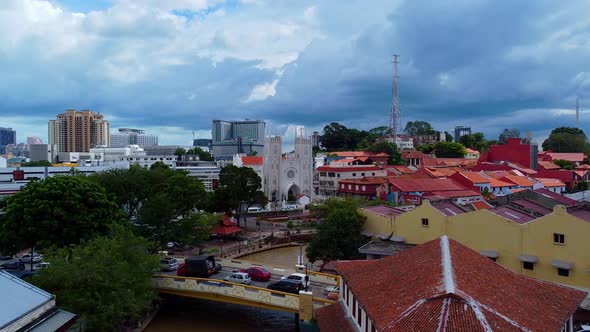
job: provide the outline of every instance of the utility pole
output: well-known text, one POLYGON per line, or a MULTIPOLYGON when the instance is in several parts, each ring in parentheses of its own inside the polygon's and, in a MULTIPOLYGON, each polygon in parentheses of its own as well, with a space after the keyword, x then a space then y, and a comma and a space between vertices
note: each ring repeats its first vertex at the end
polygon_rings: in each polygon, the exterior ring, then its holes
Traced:
POLYGON ((389 126, 390 132, 393 137, 393 142, 396 143, 397 135, 401 133, 402 130, 401 127, 399 95, 398 94, 398 73, 399 55, 395 54, 394 53, 392 62, 393 64, 393 76, 392 93, 392 97, 390 115, 390 122, 389 126))

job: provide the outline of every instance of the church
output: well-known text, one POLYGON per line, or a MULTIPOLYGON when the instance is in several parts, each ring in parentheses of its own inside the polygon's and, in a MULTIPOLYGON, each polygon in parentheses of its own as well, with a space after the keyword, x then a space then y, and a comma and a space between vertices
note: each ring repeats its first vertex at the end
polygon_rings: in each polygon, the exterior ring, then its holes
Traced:
POLYGON ((270 202, 296 201, 301 195, 305 195, 311 198, 312 192, 313 167, 312 146, 312 140, 298 133, 295 139, 294 148, 293 152, 283 154, 282 149, 282 138, 279 136, 273 136, 265 138, 263 161, 263 189, 270 202))

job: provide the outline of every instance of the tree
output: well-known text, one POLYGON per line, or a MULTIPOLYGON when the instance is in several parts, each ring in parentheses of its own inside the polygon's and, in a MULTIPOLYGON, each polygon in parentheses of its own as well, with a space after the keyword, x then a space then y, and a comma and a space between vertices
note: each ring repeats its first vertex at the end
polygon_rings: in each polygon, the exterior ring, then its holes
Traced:
POLYGON ((51 166, 51 163, 49 161, 45 160, 41 160, 39 161, 33 161, 21 164, 22 167, 47 167, 51 166))
POLYGON ((135 235, 123 226, 114 227, 111 236, 101 236, 74 246, 59 248, 45 257, 51 264, 51 268, 45 269, 33 278, 33 283, 43 289, 56 295, 57 305, 84 317, 89 331, 121 331, 125 320, 133 321, 143 316, 158 296, 152 285, 152 273, 160 268, 158 256, 148 254, 149 243, 144 239, 135 235))
POLYGON ((374 153, 386 153, 390 156, 388 160, 388 164, 393 165, 401 165, 405 164, 400 152, 396 144, 385 141, 379 141, 375 143, 368 147, 367 151, 374 153))
POLYGON ((505 128, 500 134, 498 138, 499 145, 500 144, 506 144, 508 138, 520 138, 520 131, 516 128, 505 128))
POLYGON ((435 148, 435 145, 433 144, 425 144, 427 145, 423 145, 416 147, 417 150, 422 152, 426 154, 431 154, 435 148))
POLYGON ((322 145, 329 151, 334 151, 351 149, 355 147, 356 143, 354 141, 348 128, 338 123, 333 122, 324 127, 322 139, 322 145))
POLYGON ((553 163, 559 166, 564 169, 568 170, 572 170, 576 167, 575 163, 570 161, 564 160, 553 160, 553 163))
POLYGON ((465 149, 463 145, 459 143, 447 142, 438 142, 434 147, 434 152, 437 158, 463 158, 466 153, 465 149))
POLYGON ((213 161, 214 159, 212 155, 208 152, 203 150, 199 147, 194 147, 194 148, 187 151, 186 154, 193 155, 197 155, 201 161, 213 161))
POLYGON ((573 188, 573 192, 585 191, 589 189, 590 186, 588 182, 584 180, 577 182, 573 188))
POLYGON ((350 259, 358 256, 358 249, 363 243, 363 238, 361 232, 365 217, 358 210, 358 205, 356 201, 349 199, 345 200, 339 199, 330 199, 325 202, 326 207, 327 218, 319 224, 317 233, 311 241, 306 251, 308 259, 312 262, 319 260, 327 261, 341 259, 350 259))
POLYGON ((432 127, 430 123, 423 121, 409 121, 407 123, 404 131, 410 136, 427 135, 432 135, 436 133, 432 127))
POLYGON ((550 150, 554 152, 582 152, 587 154, 589 150, 588 138, 581 129, 568 127, 560 127, 553 130, 548 138, 543 142, 542 147, 545 151, 550 150))
POLYGON ((180 160, 181 156, 185 155, 187 153, 185 149, 180 147, 175 150, 174 155, 175 155, 179 158, 177 159, 180 160))
POLYGON ((452 142, 453 140, 453 136, 448 132, 446 131, 444 132, 445 136, 445 141, 448 142, 452 142))
POLYGON ((228 212, 232 210, 237 211, 238 221, 241 214, 241 207, 245 205, 245 209, 256 204, 265 205, 268 200, 266 196, 261 190, 261 180, 254 170, 248 167, 237 167, 233 165, 229 165, 224 167, 220 172, 219 185, 215 192, 216 207, 228 212))
POLYGON ((57 176, 49 177, 42 181, 35 181, 30 183, 18 193, 8 198, 5 219, 0 226, 0 243, 6 251, 11 252, 27 248, 39 247, 44 248, 55 246, 60 247, 72 244, 76 244, 85 239, 89 239, 107 232, 109 225, 122 220, 122 214, 113 199, 107 196, 105 189, 84 176, 57 176))
POLYGON ((371 138, 375 139, 391 134, 390 128, 387 126, 381 126, 370 129, 368 132, 371 137, 371 138))
POLYGON ((489 145, 488 141, 486 141, 483 133, 479 132, 476 133, 462 136, 461 135, 459 143, 463 144, 464 147, 472 149, 479 151, 484 151, 489 149, 489 145))

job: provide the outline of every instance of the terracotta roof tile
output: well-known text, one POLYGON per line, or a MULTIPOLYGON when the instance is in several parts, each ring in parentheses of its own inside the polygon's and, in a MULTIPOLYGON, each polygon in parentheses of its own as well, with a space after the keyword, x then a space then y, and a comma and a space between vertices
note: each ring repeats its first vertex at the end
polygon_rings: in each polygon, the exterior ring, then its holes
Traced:
POLYGON ((490 183, 489 179, 476 172, 468 172, 462 171, 464 172, 457 172, 461 175, 469 180, 473 183, 475 184, 490 183))
POLYGON ((478 201, 480 202, 475 202, 471 203, 471 204, 475 210, 490 209, 493 207, 488 203, 484 201, 478 201))
POLYGON ((321 166, 317 168, 318 171, 327 172, 345 172, 366 171, 381 171, 382 169, 376 166, 351 166, 347 167, 343 166, 339 166, 333 167, 335 166, 324 165, 326 166, 321 166))
POLYGON ((587 294, 580 291, 516 274, 474 251, 455 241, 443 237, 382 259, 369 261, 342 261, 337 263, 337 268, 346 284, 379 331, 431 331, 435 330, 460 331, 559 331, 587 294))
POLYGON ((243 165, 262 165, 263 163, 263 157, 261 156, 243 156, 241 157, 243 165))
POLYGON ((545 169, 549 170, 550 169, 557 169, 561 168, 561 167, 557 165, 550 161, 538 161, 538 165, 545 169))
POLYGON ((504 178, 522 187, 532 187, 535 183, 534 181, 524 176, 508 175, 507 174, 504 178))
POLYGON ((420 192, 441 191, 466 190, 466 188, 454 181, 450 179, 427 178, 423 179, 405 179, 397 177, 390 177, 389 181, 394 187, 398 188, 402 192, 420 192))
POLYGON ((541 183, 544 187, 564 187, 566 186, 565 183, 558 179, 544 178, 536 178, 537 181, 541 183))
POLYGON ((346 316, 343 308, 341 303, 335 303, 315 310, 315 317, 319 326, 319 330, 322 332, 354 332, 356 331, 352 324, 346 316))
POLYGON ((550 156, 552 160, 563 160, 575 162, 582 162, 586 158, 585 157, 584 153, 561 153, 547 152, 546 155, 550 156))
POLYGON ((441 191, 433 191, 428 193, 428 195, 425 194, 424 196, 425 198, 429 195, 440 196, 438 197, 449 198, 457 198, 466 197, 481 196, 481 194, 476 192, 472 190, 466 189, 468 190, 463 190, 441 191))

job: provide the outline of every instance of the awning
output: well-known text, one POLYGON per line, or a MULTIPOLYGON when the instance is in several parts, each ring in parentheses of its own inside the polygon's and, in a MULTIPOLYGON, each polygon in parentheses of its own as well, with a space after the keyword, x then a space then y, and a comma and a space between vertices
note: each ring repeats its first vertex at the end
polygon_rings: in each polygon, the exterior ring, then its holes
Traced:
POLYGON ((522 262, 535 263, 538 261, 538 257, 533 255, 520 255, 519 258, 522 262))
POLYGON ((552 260, 551 265, 556 268, 567 269, 565 270, 570 270, 574 267, 573 263, 567 261, 559 260, 552 260))
POLYGON ((367 237, 372 237, 373 235, 373 233, 369 231, 362 231, 361 234, 367 237))
POLYGON ((236 226, 218 226, 211 231, 212 234, 224 235, 228 235, 240 232, 242 231, 242 229, 236 226))
POLYGON ((388 239, 393 242, 403 243, 406 242, 406 239, 403 237, 395 235, 392 236, 388 239))
POLYGON ((486 257, 495 259, 499 257, 499 255, 497 251, 491 250, 481 250, 479 251, 481 255, 486 257))
POLYGON ((389 239, 390 235, 386 234, 378 234, 377 237, 382 240, 386 240, 389 239))

